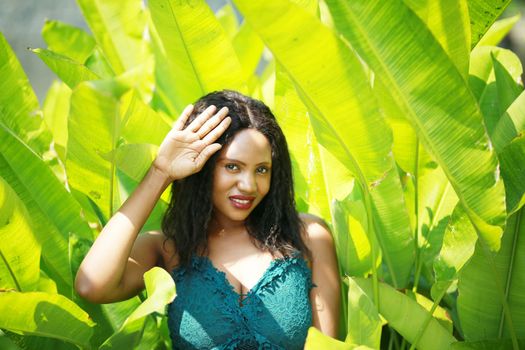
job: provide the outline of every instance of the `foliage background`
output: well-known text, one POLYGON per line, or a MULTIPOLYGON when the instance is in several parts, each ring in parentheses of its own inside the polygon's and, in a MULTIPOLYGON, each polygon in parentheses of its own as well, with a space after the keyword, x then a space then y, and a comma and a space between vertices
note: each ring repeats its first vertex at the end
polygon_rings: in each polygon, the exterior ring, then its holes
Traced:
MULTIPOLYGON (((229 87, 263 99, 274 109, 286 133, 294 158, 298 209, 318 214, 331 223, 345 288, 340 341, 326 338, 312 328, 307 344, 308 348, 519 348, 525 337, 525 268, 522 209, 524 203, 525 147, 523 136, 525 108, 520 61, 512 52, 494 47, 519 18, 504 20, 488 29, 511 1, 408 0, 404 1, 267 1, 263 3, 236 0, 214 14, 203 1, 149 0, 146 10, 140 1, 117 1, 78 0, 92 34, 58 21, 47 21, 41 32, 47 47, 32 51, 61 79, 51 85, 41 106, 6 39, 0 36, 0 135, 1 203, 0 322, 5 346, 28 348, 170 347, 163 307, 174 295, 173 281, 158 268, 145 275, 148 293, 126 302, 102 306, 88 304, 73 293, 72 281, 79 263, 102 226, 140 180, 154 156, 156 148, 183 106, 207 91, 229 87), (239 24, 231 6, 238 8, 247 21, 239 24), (262 54, 268 62, 264 69, 256 70, 262 54)), ((166 193, 143 230, 156 228, 168 197, 166 193)))

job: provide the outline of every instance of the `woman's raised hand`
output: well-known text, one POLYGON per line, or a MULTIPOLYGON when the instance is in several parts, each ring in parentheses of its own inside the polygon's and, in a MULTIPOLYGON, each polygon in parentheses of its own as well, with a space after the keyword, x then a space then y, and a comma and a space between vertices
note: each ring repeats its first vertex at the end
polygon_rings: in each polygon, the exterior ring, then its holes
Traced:
POLYGON ((161 143, 157 157, 153 163, 153 166, 166 175, 171 181, 178 180, 193 174, 201 170, 206 161, 216 152, 221 148, 220 144, 214 143, 224 132, 231 122, 231 117, 226 117, 229 111, 225 106, 217 112, 215 106, 210 106, 199 115, 185 128, 184 127, 193 110, 193 106, 189 105, 184 110, 172 129, 161 143))

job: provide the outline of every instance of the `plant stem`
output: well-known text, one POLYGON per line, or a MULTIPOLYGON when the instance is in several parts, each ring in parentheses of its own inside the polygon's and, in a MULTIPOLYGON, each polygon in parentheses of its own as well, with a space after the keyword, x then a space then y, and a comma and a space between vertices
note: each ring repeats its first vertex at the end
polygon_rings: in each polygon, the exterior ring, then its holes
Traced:
POLYGON ((442 288, 442 290, 438 297, 434 302, 431 309, 428 313, 414 340, 411 345, 410 350, 414 350, 425 331, 433 317, 433 313, 434 313, 441 300, 445 294, 448 288, 442 288))
POLYGON ((416 162, 414 170, 414 202, 415 224, 415 233, 414 237, 415 255, 415 261, 416 271, 414 281, 413 292, 416 293, 418 287, 420 275, 421 267, 422 264, 420 263, 421 253, 419 246, 419 220, 418 209, 419 205, 418 196, 419 195, 418 190, 418 180, 419 158, 419 140, 416 135, 416 162))

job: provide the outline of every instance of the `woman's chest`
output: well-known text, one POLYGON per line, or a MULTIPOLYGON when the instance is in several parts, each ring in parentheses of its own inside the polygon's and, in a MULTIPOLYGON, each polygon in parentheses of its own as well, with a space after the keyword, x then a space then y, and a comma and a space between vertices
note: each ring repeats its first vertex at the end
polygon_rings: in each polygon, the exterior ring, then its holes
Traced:
POLYGON ((260 343, 279 344, 287 348, 301 348, 312 320, 309 298, 309 293, 311 286, 311 275, 304 262, 298 259, 281 259, 273 261, 260 279, 247 294, 241 306, 238 302, 238 294, 228 282, 224 273, 214 268, 209 259, 196 256, 192 261, 192 269, 176 270, 173 274, 177 288, 177 296, 169 308, 170 329, 174 342, 183 343, 188 342, 195 346, 211 347, 212 344, 227 344, 233 341, 245 341, 256 339, 260 343))

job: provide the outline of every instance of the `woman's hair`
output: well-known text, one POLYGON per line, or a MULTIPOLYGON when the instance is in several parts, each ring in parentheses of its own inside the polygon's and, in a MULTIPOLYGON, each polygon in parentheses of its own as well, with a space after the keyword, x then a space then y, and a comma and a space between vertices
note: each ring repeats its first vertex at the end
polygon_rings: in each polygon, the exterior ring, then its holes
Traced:
MULTIPOLYGON (((270 109, 262 102, 228 89, 211 93, 198 99, 186 126, 210 105, 215 105, 218 110, 224 106, 228 107, 231 124, 216 142, 224 146, 229 144, 238 132, 244 129, 252 128, 262 133, 268 140, 271 146, 272 162, 270 189, 263 199, 250 214, 246 221, 247 232, 259 248, 269 251, 273 254, 279 252, 284 256, 289 256, 294 250, 298 250, 305 256, 310 257, 310 253, 303 240, 301 233, 304 228, 295 207, 291 161, 286 141, 283 133, 270 109)), ((189 263, 192 255, 206 252, 208 228, 213 215, 212 193, 213 175, 219 151, 212 155, 200 171, 183 179, 174 181, 172 185, 171 200, 162 221, 162 229, 165 236, 174 242, 181 266, 189 263)))

